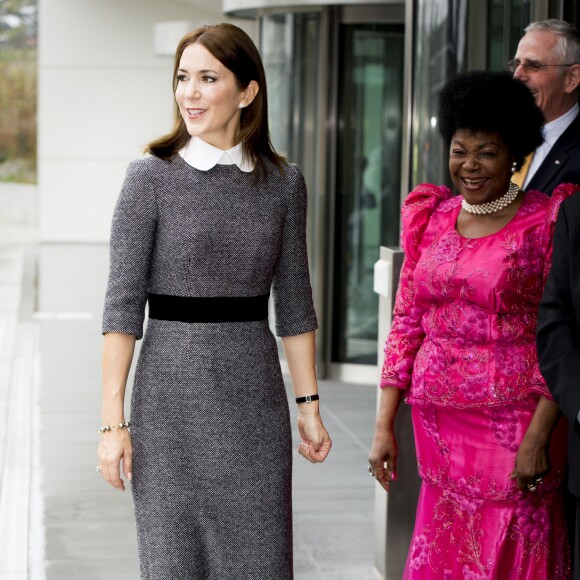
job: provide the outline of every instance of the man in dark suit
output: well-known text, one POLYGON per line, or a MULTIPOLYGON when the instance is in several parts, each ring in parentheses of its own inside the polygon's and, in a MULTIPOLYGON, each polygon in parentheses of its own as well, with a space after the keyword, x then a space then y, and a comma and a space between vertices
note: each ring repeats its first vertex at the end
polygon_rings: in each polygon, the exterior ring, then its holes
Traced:
MULTIPOLYGON (((541 370, 551 391, 570 423, 569 446, 569 489, 572 495, 566 497, 567 516, 571 542, 574 546, 574 567, 576 580, 580 580, 580 446, 580 290, 580 268, 575 265, 580 256, 580 193, 566 201, 561 207, 555 234, 553 264, 539 312, 538 329, 538 350, 541 370)), ((550 195, 558 184, 568 182, 580 184, 580 116, 578 109, 580 82, 580 36, 577 29, 564 21, 548 20, 530 24, 526 29, 510 67, 516 77, 526 84, 534 94, 536 102, 545 117, 545 142, 536 150, 526 175, 522 176, 524 190, 537 189, 550 195)))
POLYGON ((576 530, 574 544, 574 559, 575 579, 580 580, 580 395, 580 196, 579 192, 569 198, 561 205, 555 229, 552 266, 539 310, 537 341, 540 369, 554 397, 569 422, 569 489, 575 499, 576 507, 576 530))
POLYGON ((515 77, 527 85, 534 95, 537 104, 544 114, 545 122, 545 141, 535 152, 523 181, 523 190, 537 189, 550 195, 558 184, 565 182, 580 183, 580 119, 578 103, 580 92, 580 34, 575 27, 563 21, 551 19, 532 23, 525 30, 526 34, 520 40, 514 60, 510 61, 509 66, 515 77))

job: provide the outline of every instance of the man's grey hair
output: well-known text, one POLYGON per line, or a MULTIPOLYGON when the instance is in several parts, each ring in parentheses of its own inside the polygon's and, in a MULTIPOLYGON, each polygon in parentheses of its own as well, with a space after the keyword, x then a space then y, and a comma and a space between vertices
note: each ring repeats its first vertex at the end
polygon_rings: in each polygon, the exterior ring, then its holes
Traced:
POLYGON ((557 35, 558 41, 555 46, 555 56, 559 63, 557 64, 580 64, 580 33, 576 27, 569 23, 561 20, 552 19, 540 21, 530 23, 525 29, 525 33, 534 32, 551 32, 557 35))

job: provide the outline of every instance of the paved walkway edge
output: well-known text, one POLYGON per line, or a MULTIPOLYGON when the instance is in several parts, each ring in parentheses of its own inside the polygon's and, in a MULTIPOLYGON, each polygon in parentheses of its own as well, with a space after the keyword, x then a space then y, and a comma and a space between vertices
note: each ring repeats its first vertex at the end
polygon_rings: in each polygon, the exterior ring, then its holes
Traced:
POLYGON ((39 330, 38 323, 20 318, 24 291, 23 284, 30 284, 25 275, 25 254, 18 249, 3 248, 0 252, 0 276, 2 283, 2 309, 0 313, 0 328, 10 336, 0 336, 3 372, 1 416, 0 491, 0 580, 44 580, 44 560, 43 556, 44 534, 42 522, 43 509, 42 504, 40 461, 39 448, 39 405, 40 371, 39 330))
POLYGON ((11 375, 7 412, 6 450, 4 461, 0 499, 0 578, 6 577, 12 580, 26 580, 28 576, 28 562, 32 443, 32 390, 38 350, 38 334, 36 325, 32 323, 23 323, 18 325, 17 337, 11 375))
POLYGON ((35 359, 32 392, 32 467, 30 497, 29 555, 29 580, 46 580, 45 563, 45 533, 42 462, 41 451, 41 371, 40 354, 38 350, 35 359))

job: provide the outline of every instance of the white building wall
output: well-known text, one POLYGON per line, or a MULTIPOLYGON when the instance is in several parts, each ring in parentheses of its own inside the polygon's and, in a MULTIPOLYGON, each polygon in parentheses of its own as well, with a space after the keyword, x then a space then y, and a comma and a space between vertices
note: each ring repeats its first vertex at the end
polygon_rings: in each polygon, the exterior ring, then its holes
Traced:
MULTIPOLYGON (((154 28, 156 23, 171 21, 190 21, 192 28, 204 23, 230 21, 220 13, 221 3, 210 0, 180 0, 40 0, 39 41, 39 109, 38 113, 39 215, 41 241, 54 242, 102 242, 108 239, 112 211, 129 161, 140 156, 145 143, 169 130, 172 123, 172 57, 155 55, 154 28)), ((233 21, 254 36, 255 32, 253 21, 233 21)))

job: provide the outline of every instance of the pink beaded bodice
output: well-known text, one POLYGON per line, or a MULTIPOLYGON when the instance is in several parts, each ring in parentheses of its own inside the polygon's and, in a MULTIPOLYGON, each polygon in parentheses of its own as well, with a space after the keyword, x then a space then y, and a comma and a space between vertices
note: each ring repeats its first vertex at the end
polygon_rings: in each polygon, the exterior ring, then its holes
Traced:
POLYGON ((407 399, 408 403, 446 405, 461 407, 499 405, 515 401, 533 403, 539 394, 551 397, 538 368, 535 342, 536 315, 550 264, 553 229, 560 203, 577 188, 568 184, 558 187, 551 198, 537 191, 528 192, 513 219, 497 233, 481 238, 465 238, 457 233, 455 225, 461 206, 461 197, 453 197, 448 188, 423 183, 410 193, 403 205, 401 242, 405 255, 395 307, 392 329, 387 343, 380 387, 409 388, 407 399))

